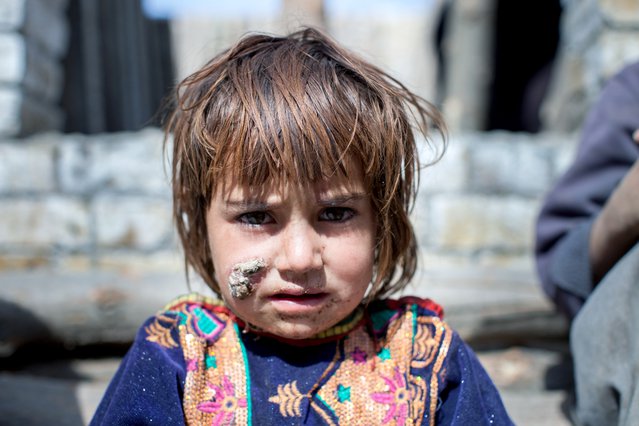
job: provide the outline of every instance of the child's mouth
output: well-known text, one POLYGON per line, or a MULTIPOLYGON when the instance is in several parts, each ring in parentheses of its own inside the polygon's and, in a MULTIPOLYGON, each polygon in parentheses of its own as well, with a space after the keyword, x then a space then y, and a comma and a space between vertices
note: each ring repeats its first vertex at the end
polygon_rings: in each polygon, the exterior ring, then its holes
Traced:
POLYGON ((271 301, 279 305, 311 308, 316 306, 322 304, 328 295, 327 293, 305 293, 300 294, 284 293, 278 293, 268 297, 271 301))
POLYGON ((270 297, 273 299, 282 300, 302 301, 307 300, 316 300, 323 299, 326 295, 325 293, 307 294, 296 295, 292 294, 287 294, 281 293, 283 294, 276 294, 270 297))

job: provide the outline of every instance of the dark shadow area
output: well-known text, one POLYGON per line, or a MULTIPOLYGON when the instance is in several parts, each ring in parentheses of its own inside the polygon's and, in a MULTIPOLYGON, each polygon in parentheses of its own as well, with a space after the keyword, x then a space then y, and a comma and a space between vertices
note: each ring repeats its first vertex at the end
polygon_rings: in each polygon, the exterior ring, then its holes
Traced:
POLYGON ((501 129, 515 131, 538 132, 541 128, 539 110, 546 94, 551 77, 552 69, 560 38, 561 0, 514 1, 510 0, 498 0, 497 4, 494 40, 493 69, 488 118, 487 130, 501 129))
POLYGON ((71 360, 99 359, 108 358, 120 358, 124 356, 130 347, 130 343, 116 344, 99 344, 69 348, 58 342, 49 341, 43 342, 29 343, 17 349, 10 357, 0 358, 0 371, 25 373, 36 376, 72 380, 78 381, 87 379, 87 377, 74 371, 69 365, 71 360))
POLYGON ((3 351, 0 355, 0 423, 4 426, 37 426, 47 424, 65 426, 76 426, 85 424, 77 397, 76 390, 78 384, 92 379, 77 371, 73 363, 83 359, 120 358, 128 351, 129 344, 100 345, 70 348, 55 340, 47 326, 30 312, 17 304, 0 300, 0 347, 3 351))
POLYGON ((51 333, 48 327, 30 311, 15 303, 0 299, 0 357, 10 356, 16 349, 32 341, 47 341, 52 339, 51 333))
POLYGON ((165 97, 174 84, 174 76, 169 25, 168 21, 148 19, 144 14, 139 0, 70 0, 68 10, 70 33, 68 54, 65 60, 65 85, 62 103, 66 116, 65 132, 96 133, 137 130, 150 125, 157 125, 157 114, 165 97))
MULTIPOLYGON (((95 360, 105 358, 122 358, 130 345, 97 345, 70 349, 53 342, 24 344, 9 357, 0 359, 0 424, 7 426, 36 426, 48 424, 66 426, 74 426, 85 425, 88 419, 84 419, 77 392, 78 385, 84 382, 96 381, 96 377, 90 376, 75 369, 80 359, 95 360)), ((105 374, 91 371, 92 375, 105 374)))

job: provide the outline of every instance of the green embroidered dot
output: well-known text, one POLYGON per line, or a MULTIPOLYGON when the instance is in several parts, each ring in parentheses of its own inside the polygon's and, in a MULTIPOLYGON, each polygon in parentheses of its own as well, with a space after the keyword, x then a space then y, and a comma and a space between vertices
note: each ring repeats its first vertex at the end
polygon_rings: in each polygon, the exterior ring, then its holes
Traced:
POLYGON ((346 387, 341 384, 339 384, 337 390, 337 397, 340 403, 351 400, 351 387, 346 387))
POLYGON ((378 354, 376 355, 383 361, 385 361, 391 359, 391 353, 389 348, 382 348, 378 354))
POLYGON ((217 364, 216 357, 213 355, 206 355, 205 358, 205 363, 206 369, 215 368, 217 368, 217 364))

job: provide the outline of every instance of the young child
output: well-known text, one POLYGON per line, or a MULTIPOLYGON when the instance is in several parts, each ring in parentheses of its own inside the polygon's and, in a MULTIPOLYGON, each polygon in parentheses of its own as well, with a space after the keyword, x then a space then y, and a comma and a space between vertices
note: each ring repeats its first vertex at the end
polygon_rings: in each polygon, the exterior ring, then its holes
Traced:
POLYGON ((205 281, 218 298, 192 295, 177 299, 143 326, 104 396, 91 424, 236 424, 408 425, 413 424, 497 425, 511 423, 494 386, 471 350, 441 318, 443 310, 432 301, 413 298, 394 300, 385 297, 407 286, 416 269, 416 240, 408 215, 417 189, 419 166, 413 126, 426 136, 432 127, 443 133, 444 124, 436 109, 379 69, 353 55, 316 30, 308 29, 283 37, 249 35, 180 83, 175 110, 168 120, 167 133, 173 135, 173 177, 174 215, 187 262, 205 281))

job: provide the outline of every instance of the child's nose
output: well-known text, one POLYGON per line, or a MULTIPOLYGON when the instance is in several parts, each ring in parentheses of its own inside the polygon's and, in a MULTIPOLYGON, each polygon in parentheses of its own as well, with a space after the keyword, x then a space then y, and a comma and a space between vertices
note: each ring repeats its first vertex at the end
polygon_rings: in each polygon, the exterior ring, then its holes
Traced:
POLYGON ((283 246, 281 251, 280 268, 285 271, 300 273, 304 273, 315 269, 319 269, 322 265, 322 241, 321 236, 311 224, 303 221, 288 224, 283 233, 283 246))

